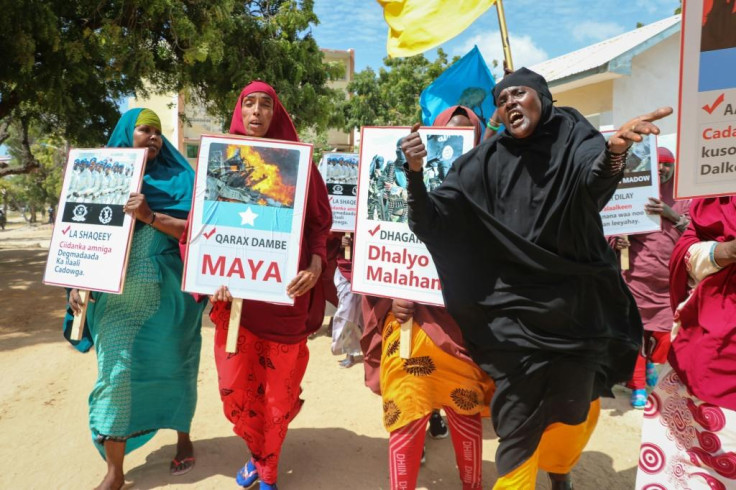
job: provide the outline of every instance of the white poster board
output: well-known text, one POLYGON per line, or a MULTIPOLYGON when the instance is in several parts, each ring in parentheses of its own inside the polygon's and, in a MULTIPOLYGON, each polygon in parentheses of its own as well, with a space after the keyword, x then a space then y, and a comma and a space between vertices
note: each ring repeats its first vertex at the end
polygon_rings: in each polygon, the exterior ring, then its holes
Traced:
POLYGON ((187 253, 182 287, 184 291, 212 295, 221 285, 226 285, 233 297, 293 306, 293 299, 286 294, 287 285, 296 275, 298 271, 309 172, 311 165, 312 145, 248 137, 204 135, 201 140, 198 158, 193 206, 190 218, 187 253))
POLYGON ((127 201, 131 192, 139 192, 142 181, 146 149, 112 148, 97 149, 72 149, 69 153, 43 281, 45 284, 120 294, 123 290, 129 246, 132 238, 134 219, 131 215, 123 212, 123 206, 127 201))
MULTIPOLYGON (((358 211, 355 234, 352 290, 362 294, 401 299, 442 306, 443 302, 440 284, 434 263, 426 247, 410 230, 408 225, 407 182, 403 166, 405 160, 399 146, 400 140, 411 132, 409 127, 363 127, 361 137, 358 196, 358 211)), ((439 186, 456 158, 473 148, 475 131, 471 128, 449 128, 427 127, 418 129, 428 153, 424 166, 424 180, 429 191, 439 186)))
MULTIPOLYGON (((649 197, 660 198, 658 168, 657 143, 655 135, 644 136, 643 142, 634 143, 629 150, 624 175, 613 196, 600 213, 603 224, 605 236, 649 233, 661 230, 661 219, 659 215, 645 213, 645 206, 649 201, 649 197)), ((608 139, 616 131, 603 131, 604 138, 608 139)))
POLYGON ((353 232, 355 228, 355 221, 357 205, 357 189, 359 156, 355 153, 325 153, 320 163, 319 169, 327 188, 333 220, 331 231, 338 232, 353 232))
POLYGON ((679 199, 736 194, 736 15, 732 15, 734 4, 723 1, 686 0, 683 4, 681 48, 679 118, 678 123, 678 163, 675 170, 675 198, 679 199))

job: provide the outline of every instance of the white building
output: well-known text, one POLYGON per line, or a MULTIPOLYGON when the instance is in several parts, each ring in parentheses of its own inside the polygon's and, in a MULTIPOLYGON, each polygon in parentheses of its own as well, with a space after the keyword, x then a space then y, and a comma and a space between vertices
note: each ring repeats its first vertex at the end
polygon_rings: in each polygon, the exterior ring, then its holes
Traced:
POLYGON ((660 138, 660 143, 674 151, 674 135, 677 129, 677 120, 679 85, 680 41, 681 18, 677 15, 653 23, 598 43, 530 67, 533 70, 545 76, 558 106, 571 106, 577 109, 597 127, 613 126, 617 127, 631 118, 663 106, 673 106, 674 114, 658 122, 664 136, 660 138))

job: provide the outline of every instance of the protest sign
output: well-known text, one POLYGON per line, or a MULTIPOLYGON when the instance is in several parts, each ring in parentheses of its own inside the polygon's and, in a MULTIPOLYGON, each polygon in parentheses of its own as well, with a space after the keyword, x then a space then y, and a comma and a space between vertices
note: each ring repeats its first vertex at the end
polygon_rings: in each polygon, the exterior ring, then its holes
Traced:
POLYGON ((211 295, 222 285, 226 285, 234 298, 264 301, 278 304, 293 305, 293 299, 286 294, 287 285, 298 272, 307 187, 313 146, 306 144, 245 137, 204 135, 201 140, 195 186, 195 194, 190 220, 187 252, 182 290, 211 295))
MULTIPOLYGON (((405 159, 400 147, 400 140, 411 132, 409 127, 363 127, 361 139, 357 213, 352 284, 353 291, 364 294, 410 300, 428 304, 443 305, 440 284, 434 263, 426 247, 410 230, 408 225, 407 180, 403 166, 405 159)), ((471 128, 450 128, 428 127, 418 129, 427 150, 424 168, 424 180, 428 190, 433 190, 441 184, 454 161, 473 147, 475 131, 471 128)))
POLYGON ((681 48, 680 89, 678 130, 678 163, 675 169, 675 198, 679 199, 736 194, 736 16, 733 2, 720 1, 688 0, 683 5, 681 48))
MULTIPOLYGON (((650 215, 645 212, 645 206, 649 201, 649 197, 660 198, 656 139, 654 135, 644 136, 643 141, 633 144, 629 150, 624 175, 615 192, 600 214, 603 224, 605 236, 647 233, 661 230, 661 219, 659 215, 650 215)), ((601 132, 607 140, 616 131, 605 131, 601 132)))
POLYGON ((136 192, 140 189, 145 163, 145 149, 104 148, 100 149, 72 149, 69 153, 43 281, 45 284, 120 294, 123 289, 129 245, 131 240, 134 220, 132 216, 123 212, 123 207, 131 192, 136 192))
POLYGON ((333 218, 333 224, 330 231, 353 233, 355 227, 355 219, 357 203, 358 160, 358 154, 350 153, 326 153, 323 157, 318 168, 326 184, 333 218))

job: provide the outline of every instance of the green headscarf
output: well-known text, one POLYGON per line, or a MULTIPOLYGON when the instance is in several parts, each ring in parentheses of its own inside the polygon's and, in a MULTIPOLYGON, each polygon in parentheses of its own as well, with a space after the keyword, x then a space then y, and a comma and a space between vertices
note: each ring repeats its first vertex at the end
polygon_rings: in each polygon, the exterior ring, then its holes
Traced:
MULTIPOLYGON (((186 219, 191 208, 195 173, 188 161, 181 154, 163 135, 163 142, 161 150, 155 159, 147 163, 141 191, 145 196, 149 207, 154 211, 162 212, 177 218, 186 219)), ((107 146, 124 148, 133 146, 133 134, 136 126, 144 124, 160 128, 161 124, 157 115, 149 109, 136 108, 128 111, 120 118, 109 139, 107 146)))

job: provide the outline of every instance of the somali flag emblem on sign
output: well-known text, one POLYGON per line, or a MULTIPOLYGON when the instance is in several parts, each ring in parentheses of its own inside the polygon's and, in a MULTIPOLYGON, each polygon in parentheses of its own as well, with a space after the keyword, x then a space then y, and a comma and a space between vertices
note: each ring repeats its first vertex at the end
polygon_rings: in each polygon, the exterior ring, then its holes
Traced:
POLYGON ((215 226, 219 225, 237 228, 251 229, 264 231, 289 233, 292 229, 293 209, 284 207, 276 207, 253 204, 204 200, 203 222, 215 226))
POLYGON ((475 45, 473 49, 446 70, 431 84, 421 93, 420 100, 423 124, 429 126, 443 110, 456 105, 461 105, 471 108, 481 120, 485 124, 495 110, 492 93, 495 86, 495 81, 478 48, 475 45))

